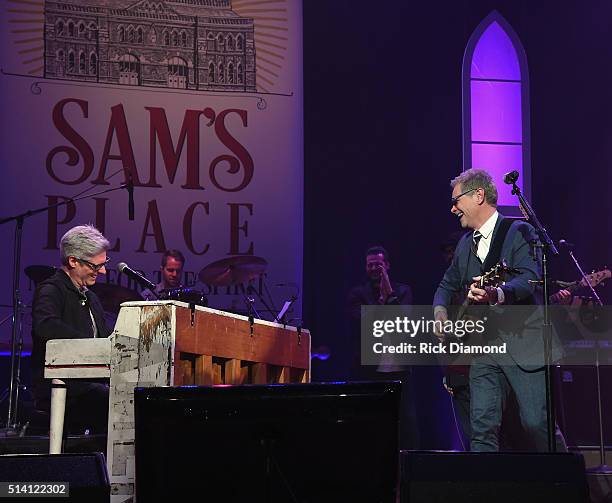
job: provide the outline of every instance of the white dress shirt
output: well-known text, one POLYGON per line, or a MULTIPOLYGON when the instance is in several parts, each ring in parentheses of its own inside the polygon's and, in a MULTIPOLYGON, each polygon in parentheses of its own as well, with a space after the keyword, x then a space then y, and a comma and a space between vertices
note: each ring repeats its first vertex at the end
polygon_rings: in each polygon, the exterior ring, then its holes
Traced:
POLYGON ((490 249, 491 245, 493 232, 499 216, 499 214, 496 210, 487 221, 477 230, 482 236, 478 244, 477 254, 480 260, 484 263, 490 249))
MULTIPOLYGON (((499 214, 496 210, 491 216, 477 231, 480 233, 481 237, 478 244, 477 255, 481 262, 484 263, 489 252, 491 246, 493 234, 499 215, 499 214)), ((496 302, 500 304, 504 303, 505 297, 503 291, 500 287, 497 287, 498 298, 496 302)))

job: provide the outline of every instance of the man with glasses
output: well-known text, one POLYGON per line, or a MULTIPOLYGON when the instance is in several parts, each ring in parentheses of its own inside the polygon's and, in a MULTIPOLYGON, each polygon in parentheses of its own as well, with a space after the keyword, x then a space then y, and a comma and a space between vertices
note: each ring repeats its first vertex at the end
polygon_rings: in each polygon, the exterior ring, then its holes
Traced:
MULTIPOLYGON (((516 399, 522 428, 528 439, 530 448, 539 451, 548 451, 543 347, 541 310, 534 308, 508 308, 507 305, 533 306, 540 303, 535 284, 540 279, 540 262, 532 244, 536 239, 533 227, 525 222, 506 219, 497 212, 497 189, 490 175, 482 170, 471 168, 452 180, 451 212, 459 221, 462 228, 471 230, 459 240, 451 263, 437 289, 433 300, 435 320, 445 321, 449 318, 448 310, 456 294, 465 290, 471 303, 496 306, 489 308, 485 319, 490 327, 484 332, 490 344, 499 345, 506 344, 506 353, 477 355, 473 357, 469 371, 471 444, 471 451, 499 451, 499 435, 505 404, 512 398, 516 399), (502 285, 481 287, 477 281, 484 272, 489 270, 502 259, 516 271, 502 285)), ((563 436, 558 436, 558 448, 564 448, 563 436)), ((554 348, 553 358, 559 356, 558 347, 554 348)), ((444 334, 437 334, 443 340, 444 334)))
MULTIPOLYGON (((50 381, 44 378, 44 368, 46 341, 53 339, 108 337, 112 331, 106 326, 102 306, 98 298, 89 288, 95 284, 99 274, 106 274, 106 266, 109 261, 107 254, 110 242, 92 225, 82 225, 71 229, 62 236, 60 243, 61 268, 52 276, 38 285, 35 291, 32 308, 32 331, 33 347, 31 360, 33 392, 37 409, 50 411, 50 381)), ((97 433, 106 431, 108 414, 108 386, 106 382, 96 381, 69 380, 67 384, 66 423, 68 430, 81 433, 86 429, 97 433)))

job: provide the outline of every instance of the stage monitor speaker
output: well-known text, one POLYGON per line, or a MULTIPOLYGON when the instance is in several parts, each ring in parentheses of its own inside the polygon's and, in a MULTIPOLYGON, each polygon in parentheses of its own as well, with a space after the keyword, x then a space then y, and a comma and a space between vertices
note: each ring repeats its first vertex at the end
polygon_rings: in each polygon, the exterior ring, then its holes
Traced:
POLYGON ((401 503, 431 503, 440 502, 469 503, 490 501, 497 503, 537 502, 572 503, 589 503, 589 494, 583 457, 579 455, 566 453, 551 454, 545 453, 470 453, 419 451, 401 451, 401 503))
POLYGON ((401 382, 375 382, 371 383, 332 383, 203 387, 139 388, 135 390, 136 456, 136 493, 139 503, 181 499, 184 494, 197 494, 201 501, 282 503, 289 502, 312 503, 336 503, 344 501, 376 503, 395 503, 397 494, 399 410, 401 382))
MULTIPOLYGON (((69 497, 59 497, 59 501, 66 502, 109 503, 110 499, 110 485, 104 457, 101 453, 91 453, 89 454, 16 454, 0 456, 0 482, 23 482, 27 485, 42 482, 52 483, 65 482, 69 483, 69 497)), ((42 494, 31 499, 21 494, 15 501, 41 501, 42 494)), ((9 501, 1 498, 0 501, 9 501)))

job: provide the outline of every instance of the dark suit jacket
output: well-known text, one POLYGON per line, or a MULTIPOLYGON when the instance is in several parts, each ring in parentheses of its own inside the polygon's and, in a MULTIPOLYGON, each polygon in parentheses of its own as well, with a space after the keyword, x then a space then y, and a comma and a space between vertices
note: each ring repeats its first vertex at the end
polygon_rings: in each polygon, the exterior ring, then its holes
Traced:
MULTIPOLYGON (((523 221, 513 221, 503 243, 500 260, 505 260, 509 267, 516 269, 520 272, 500 287, 504 293, 504 304, 490 307, 487 323, 487 334, 492 341, 498 337, 507 344, 508 353, 519 366, 530 369, 542 366, 544 362, 542 333, 543 311, 539 306, 541 294, 529 280, 540 280, 541 268, 540 260, 530 243, 537 239, 534 227, 523 221)), ((469 286, 474 276, 480 275, 492 265, 487 259, 483 266, 472 250, 472 233, 468 233, 458 242, 453 259, 434 295, 433 305, 451 306, 453 295, 469 286)), ((557 359, 560 355, 558 341, 554 337, 553 344, 553 358, 557 359)), ((493 233, 493 241, 504 218, 500 214, 493 233)))
MULTIPOLYGON (((361 366, 361 307, 368 305, 377 305, 380 293, 378 289, 374 287, 370 281, 366 282, 351 289, 347 299, 347 311, 349 323, 348 329, 350 358, 349 365, 349 375, 350 379, 359 380, 367 380, 381 378, 377 371, 376 367, 361 366)), ((412 291, 408 285, 391 281, 391 285, 394 295, 388 300, 387 305, 396 305, 412 306, 412 291)))
POLYGON ((86 293, 86 301, 66 273, 62 270, 58 270, 54 275, 38 285, 35 291, 32 309, 32 337, 33 345, 31 361, 32 382, 37 400, 47 398, 50 390, 50 381, 44 379, 44 366, 46 347, 46 342, 53 339, 65 339, 88 338, 93 337, 93 328, 90 313, 90 308, 98 331, 98 337, 108 337, 112 332, 105 323, 103 308, 97 296, 90 289, 86 293))
MULTIPOLYGON (((361 305, 377 305, 380 294, 379 290, 373 287, 371 282, 368 281, 351 289, 349 293, 347 302, 349 315, 352 320, 361 320, 361 305)), ((392 281, 391 285, 394 296, 388 300, 387 305, 412 305, 412 292, 409 286, 401 283, 397 283, 392 281)))

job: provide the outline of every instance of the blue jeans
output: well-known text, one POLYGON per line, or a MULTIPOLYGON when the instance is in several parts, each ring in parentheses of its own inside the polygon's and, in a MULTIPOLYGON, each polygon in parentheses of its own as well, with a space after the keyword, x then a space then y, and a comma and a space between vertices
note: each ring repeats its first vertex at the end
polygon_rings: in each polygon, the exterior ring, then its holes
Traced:
MULTIPOLYGON (((531 450, 542 452, 548 451, 548 445, 545 385, 545 375, 543 369, 528 371, 521 369, 508 355, 496 355, 494 359, 489 356, 478 356, 473 361, 470 370, 470 387, 471 397, 470 420, 472 432, 471 443, 471 450, 475 452, 492 452, 499 451, 499 433, 506 404, 510 393, 514 393, 518 407, 521 424, 531 450)), ((557 427, 557 452, 567 451, 563 437, 557 427)))

